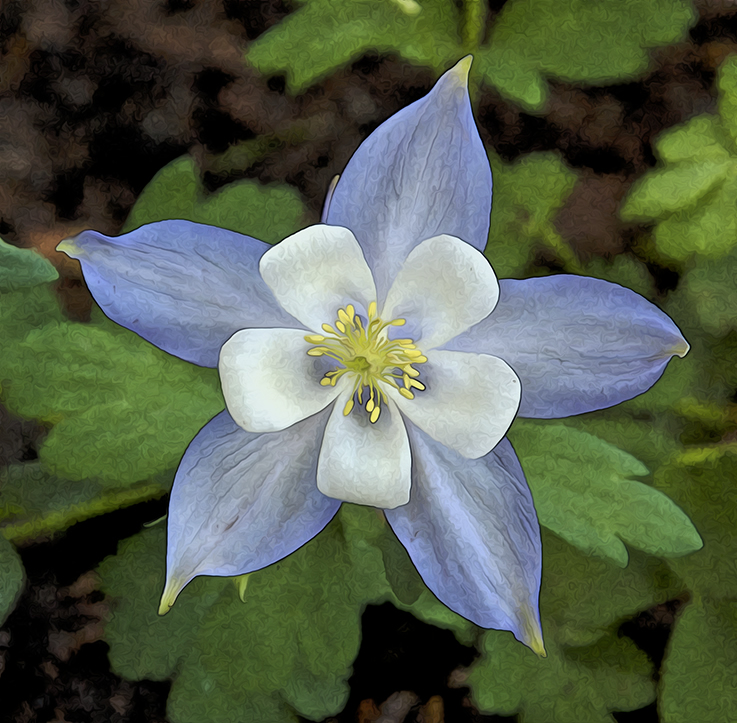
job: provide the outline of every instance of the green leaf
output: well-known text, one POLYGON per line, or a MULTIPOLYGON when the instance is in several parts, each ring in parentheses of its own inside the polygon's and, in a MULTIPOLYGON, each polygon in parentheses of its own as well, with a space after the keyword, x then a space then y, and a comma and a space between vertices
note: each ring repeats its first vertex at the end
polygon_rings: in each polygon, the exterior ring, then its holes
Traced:
POLYGON ((530 154, 511 164, 504 164, 497 157, 489 155, 494 179, 494 194, 488 245, 485 252, 499 277, 522 276, 531 260, 532 252, 536 246, 548 247, 557 253, 562 261, 576 264, 573 253, 553 227, 554 218, 575 185, 576 174, 568 168, 556 152, 530 154))
POLYGON ((20 249, 7 243, 0 238, 0 292, 8 292, 56 280, 58 276, 56 269, 49 261, 35 251, 27 249, 20 249))
POLYGON ((733 150, 737 149, 737 55, 731 55, 722 64, 719 69, 718 86, 720 91, 719 102, 719 113, 724 127, 731 138, 733 150))
POLYGON ((24 569, 20 558, 13 545, 6 538, 0 537, 0 625, 2 625, 14 608, 22 591, 24 583, 24 569))
POLYGON ((167 492, 171 484, 171 475, 160 475, 137 484, 117 489, 95 479, 87 479, 76 481, 61 478, 50 474, 36 461, 10 466, 0 474, 0 532, 5 538, 18 542, 26 542, 41 536, 49 536, 85 519, 160 496, 167 492))
POLYGON ((0 360, 0 379, 4 379, 3 395, 9 408, 19 414, 56 424, 39 450, 41 462, 51 471, 69 479, 81 480, 90 476, 114 485, 139 481, 176 466, 187 445, 203 425, 223 408, 216 372, 191 365, 168 355, 129 332, 106 321, 104 325, 60 323, 48 324, 27 334, 24 341, 11 347, 0 360))
POLYGON ((733 251, 719 260, 698 258, 693 268, 687 272, 682 282, 682 289, 687 298, 687 302, 696 310, 701 327, 713 336, 724 336, 731 331, 737 329, 737 256, 737 252, 733 251))
POLYGON ((686 582, 690 589, 715 598, 737 596, 737 489, 733 481, 737 478, 737 450, 735 444, 688 449, 655 473, 655 485, 675 500, 694 521, 704 541, 704 549, 686 558, 669 560, 668 564, 686 582))
POLYGON ((685 555, 701 547, 701 539, 686 514, 664 494, 629 477, 646 475, 649 471, 632 456, 597 437, 559 423, 550 424, 518 420, 510 432, 510 438, 518 453, 532 492, 540 523, 582 550, 611 560, 622 567, 627 566, 628 556, 624 542, 652 554, 667 557, 685 555))
POLYGON ((304 0, 302 6, 249 45, 247 61, 263 75, 286 72, 288 90, 292 93, 299 93, 337 69, 357 59, 367 52, 396 53, 412 64, 430 67, 438 74, 464 55, 458 34, 460 16, 455 4, 442 0, 304 0))
POLYGON ((611 712, 631 710, 650 704, 655 698, 652 666, 645 655, 628 639, 609 634, 591 646, 570 648, 557 645, 546 638, 547 658, 540 658, 505 632, 490 631, 483 636, 481 647, 482 657, 472 668, 468 679, 474 703, 482 712, 508 716, 517 713, 521 723, 548 723, 552 721, 578 721, 615 723, 611 712))
POLYGON ((252 180, 244 180, 232 183, 212 194, 206 196, 194 158, 182 156, 164 167, 143 190, 126 221, 122 232, 128 232, 144 224, 175 218, 216 226, 252 236, 269 243, 276 243, 305 225, 307 212, 299 194, 294 188, 281 184, 264 185, 252 180))
POLYGON ((98 568, 103 590, 114 599, 114 613, 105 626, 105 638, 110 646, 109 656, 112 667, 120 675, 133 680, 145 679, 164 680, 172 675, 181 659, 189 653, 193 643, 193 632, 199 624, 206 609, 214 603, 231 583, 227 579, 198 577, 188 585, 186 594, 181 595, 171 613, 162 617, 157 614, 158 601, 164 587, 166 542, 166 531, 164 525, 158 525, 147 529, 120 543, 116 555, 107 557, 98 568))
POLYGON ((39 285, 19 291, 4 293, 0 293, 0 336, 3 342, 3 353, 7 353, 8 349, 14 344, 21 341, 29 331, 39 328, 50 322, 67 323, 60 310, 58 302, 50 286, 46 285, 39 285))
POLYGON ((679 615, 669 641, 661 673, 658 708, 664 723, 691 723, 695 721, 708 721, 712 723, 733 723, 737 708, 737 603, 733 600, 716 601, 697 598, 688 604, 679 615))
POLYGON ((595 257, 591 259, 584 268, 585 275, 603 279, 629 288, 647 298, 652 298, 654 294, 654 287, 653 278, 644 263, 638 259, 627 254, 620 254, 610 259, 595 257))
POLYGON ((667 168, 649 172, 633 187, 623 210, 623 215, 629 218, 638 217, 663 218, 681 209, 695 204, 719 184, 723 183, 734 170, 734 161, 725 153, 724 158, 720 160, 710 159, 695 163, 690 161, 669 164, 667 168))
POLYGON ((725 138, 720 118, 714 115, 705 114, 694 117, 684 124, 671 128, 659 135, 655 144, 658 154, 666 164, 676 164, 680 162, 689 161, 696 163, 706 160, 710 160, 717 165, 730 157, 730 153, 725 147, 725 138))
POLYGON ((649 49, 682 40, 697 17, 688 0, 654 0, 644 3, 634 0, 600 0, 594 3, 583 0, 508 0, 496 20, 487 46, 478 53, 479 68, 488 82, 496 87, 505 95, 528 109, 541 110, 548 95, 544 77, 553 77, 576 83, 602 84, 639 77, 647 70, 650 58, 649 49))
POLYGON ((336 713, 343 707, 348 695, 347 681, 360 643, 360 617, 366 603, 390 600, 391 593, 377 561, 382 560, 378 548, 370 545, 362 552, 345 540, 343 524, 338 517, 318 537, 280 562, 249 575, 242 601, 237 580, 195 578, 180 596, 171 612, 161 619, 155 614, 164 576, 165 537, 163 527, 152 528, 121 544, 118 556, 105 560, 100 570, 106 592, 119 599, 115 614, 105 630, 116 672, 134 678, 146 677, 163 678, 175 672, 175 681, 169 699, 169 716, 177 723, 195 721, 292 720, 292 710, 317 720, 336 713))
POLYGON ((387 590, 394 605, 400 609, 410 612, 418 619, 441 628, 451 630, 462 645, 471 645, 476 637, 477 627, 452 611, 439 601, 425 585, 404 548, 394 534, 380 510, 344 503, 338 514, 343 530, 349 553, 355 561, 355 565, 365 573, 366 581, 375 586, 379 580, 386 580, 387 590))
POLYGON ((737 156, 726 147, 731 145, 718 117, 702 115, 675 129, 671 129, 660 137, 656 143, 656 149, 665 163, 662 167, 650 171, 634 184, 621 208, 620 215, 625 220, 633 221, 660 220, 654 231, 654 238, 659 251, 671 260, 682 261, 697 253, 713 257, 723 256, 737 245, 737 214, 734 209, 737 204, 737 156))
MULTIPOLYGON (((609 410, 595 414, 568 418, 560 421, 565 425, 596 436, 608 443, 623 450, 641 461, 649 468, 658 467, 675 454, 683 450, 678 441, 681 426, 672 413, 665 413, 674 405, 668 395, 662 402, 662 408, 654 402, 648 404, 649 392, 640 404, 635 405, 630 401, 609 410)), ((680 368, 680 364, 669 365, 668 370, 680 368)), ((683 378, 679 375, 675 375, 674 384, 683 378)), ((677 399, 681 398, 684 388, 681 387, 677 399)), ((661 379, 655 389, 665 382, 661 379)))
POLYGON ((698 205, 690 209, 677 212, 660 222, 655 228, 654 237, 657 247, 665 256, 677 260, 684 260, 695 252, 712 257, 721 257, 737 246, 737 214, 735 210, 737 203, 737 161, 730 166, 732 176, 719 185, 698 205))
POLYGON ((675 597, 683 592, 683 584, 668 568, 664 562, 637 551, 632 552, 629 564, 625 569, 605 560, 585 555, 543 527, 542 533, 543 549, 543 574, 540 599, 540 606, 547 640, 551 638, 561 645, 590 645, 637 613, 675 597))

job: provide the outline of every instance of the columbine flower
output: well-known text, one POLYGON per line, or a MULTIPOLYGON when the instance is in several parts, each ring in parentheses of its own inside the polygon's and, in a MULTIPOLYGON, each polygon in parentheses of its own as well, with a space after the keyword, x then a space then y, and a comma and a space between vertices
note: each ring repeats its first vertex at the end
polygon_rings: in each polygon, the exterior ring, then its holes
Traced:
POLYGON ((107 316, 167 351, 202 366, 219 366, 227 409, 204 427, 190 445, 177 472, 169 506, 167 580, 160 611, 166 612, 182 588, 196 575, 239 575, 267 566, 296 550, 326 526, 344 500, 380 507, 429 588, 452 609, 481 626, 506 629, 538 652, 543 652, 538 611, 541 557, 538 521, 521 467, 505 434, 515 415, 542 418, 563 417, 613 405, 645 391, 658 379, 672 355, 684 355, 689 347, 669 318, 636 293, 603 281, 566 275, 499 283, 481 252, 487 240, 491 190, 491 172, 471 114, 467 89, 468 57, 443 76, 429 95, 387 120, 356 151, 327 204, 322 224, 303 230, 274 247, 236 233, 182 221, 150 224, 117 239, 87 231, 59 247, 80 260, 89 288, 107 316))

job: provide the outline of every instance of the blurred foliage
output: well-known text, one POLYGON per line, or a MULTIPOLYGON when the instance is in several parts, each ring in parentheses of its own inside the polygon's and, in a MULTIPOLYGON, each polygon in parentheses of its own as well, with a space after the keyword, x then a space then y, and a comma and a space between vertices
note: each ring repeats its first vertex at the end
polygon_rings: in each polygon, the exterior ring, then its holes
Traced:
POLYGON ((108 482, 92 478, 79 480, 70 480, 50 474, 39 462, 28 462, 11 466, 0 474, 0 533, 4 538, 21 543, 61 531, 80 521, 133 504, 164 495, 170 488, 173 475, 164 473, 138 483, 129 485, 112 485, 108 482))
POLYGON ((664 663, 658 704, 666 723, 689 723, 695 720, 728 721, 734 718, 734 712, 737 708, 737 687, 735 683, 735 672, 737 668, 737 604, 734 599, 713 600, 707 598, 694 600, 686 606, 669 641, 667 657, 664 663))
POLYGON ((265 75, 285 71, 290 92, 301 92, 329 73, 360 57, 367 51, 396 52, 410 63, 432 68, 438 75, 463 54, 459 34, 460 14, 455 4, 445 0, 300 0, 301 8, 251 44, 247 54, 247 61, 265 75))
POLYGON ((499 277, 524 277, 532 264, 534 251, 540 247, 546 248, 558 255, 561 261, 572 272, 580 270, 580 266, 571 250, 554 227, 553 220, 574 187, 577 175, 568 168, 556 152, 530 154, 511 164, 504 164, 495 154, 488 154, 494 181, 493 200, 489 238, 485 253, 499 277))
POLYGON ((681 40, 695 20, 695 13, 689 0, 655 0, 645 3, 634 0, 602 0, 593 3, 585 0, 508 0, 494 24, 488 42, 478 53, 479 72, 504 95, 529 110, 541 110, 547 97, 546 77, 594 85, 631 79, 643 74, 649 64, 649 49, 681 40))
POLYGON ((649 49, 680 41, 696 18, 689 0, 659 0, 645 4, 634 0, 601 0, 595 4, 581 0, 508 0, 495 20, 489 38, 482 46, 484 12, 477 9, 481 2, 463 2, 460 13, 456 3, 440 0, 298 0, 301 7, 250 45, 246 60, 265 76, 285 72, 289 90, 299 94, 328 74, 369 52, 395 53, 411 64, 430 67, 437 75, 465 53, 473 52, 477 59, 477 69, 484 81, 527 110, 542 110, 547 97, 546 77, 596 84, 639 77, 649 66, 649 49))
POLYGON ((511 635, 494 631, 484 633, 481 644, 482 658, 472 671, 469 682, 474 692, 474 701, 482 712, 510 715, 518 713, 520 723, 546 723, 550 721, 586 721, 590 723, 615 723, 611 710, 626 711, 646 706, 655 699, 655 686, 652 675, 652 667, 645 654, 637 648, 631 640, 610 634, 590 646, 569 648, 552 643, 546 645, 548 656, 542 659, 515 641, 511 635))
POLYGON ((128 217, 121 232, 129 232, 144 224, 169 219, 181 219, 220 227, 249 235, 269 243, 276 243, 305 225, 307 213, 298 193, 290 186, 274 184, 266 187, 253 180, 244 180, 233 183, 215 193, 207 195, 201 181, 199 170, 193 158, 185 155, 175 160, 162 169, 145 188, 128 217))
POLYGON ((22 562, 13 545, 6 538, 0 537, 0 626, 14 608, 23 587, 24 579, 24 571, 22 562))
POLYGON ((683 125, 667 131, 657 139, 655 146, 663 165, 644 175, 632 189, 621 210, 622 219, 632 221, 657 221, 653 234, 658 251, 667 259, 685 261, 695 254, 718 258, 724 256, 737 246, 737 218, 733 210, 737 204, 737 105, 737 57, 732 56, 721 66, 719 78, 720 99, 718 115, 699 115, 683 125))
POLYGON ((26 287, 34 286, 41 283, 53 281, 58 278, 58 273, 51 263, 39 254, 31 250, 19 249, 0 239, 0 292, 11 292, 26 287))

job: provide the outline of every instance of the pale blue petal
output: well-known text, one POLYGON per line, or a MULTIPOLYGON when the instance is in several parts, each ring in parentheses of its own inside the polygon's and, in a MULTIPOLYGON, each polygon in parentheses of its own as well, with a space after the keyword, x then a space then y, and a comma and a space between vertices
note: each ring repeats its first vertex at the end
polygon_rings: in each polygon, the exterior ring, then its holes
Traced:
POLYGON ((117 323, 133 331, 167 352, 199 365, 217 367, 219 348, 237 330, 255 327, 285 327, 300 328, 300 324, 280 307, 259 274, 258 265, 261 256, 270 246, 253 238, 215 227, 178 220, 148 224, 120 237, 108 237, 94 231, 85 231, 59 245, 59 249, 80 261, 88 288, 106 315, 117 323))
POLYGON ((612 406, 643 393, 658 380, 673 355, 684 356, 689 347, 680 331, 668 316, 635 292, 599 279, 557 274, 551 277, 500 281, 500 302, 489 317, 449 342, 445 349, 472 351, 498 356, 509 364, 521 380, 522 394, 519 417, 560 418, 612 406))
POLYGON ((489 163, 473 119, 467 87, 467 76, 470 58, 465 58, 443 76, 428 95, 392 116, 370 135, 355 152, 338 182, 329 204, 327 223, 349 228, 361 244, 367 261, 374 274, 380 305, 393 279, 410 251, 423 240, 444 234, 460 238, 483 251, 488 237, 492 184, 489 163))
POLYGON ((522 642, 537 650, 542 649, 538 607, 541 567, 540 531, 530 492, 511 444, 505 439, 491 452, 479 460, 469 460, 438 443, 412 425, 408 424, 413 456, 413 471, 410 501, 406 506, 384 512, 388 521, 407 551, 427 586, 448 607, 481 627, 509 630, 522 642))
POLYGON ((327 410, 279 432, 255 434, 244 431, 223 411, 205 426, 188 447, 177 473, 171 495, 168 514, 167 581, 162 607, 167 609, 183 586, 197 575, 235 576, 260 569, 283 558, 307 542, 324 528, 336 513, 341 503, 320 493, 316 485, 316 466, 322 438, 328 415, 327 410))

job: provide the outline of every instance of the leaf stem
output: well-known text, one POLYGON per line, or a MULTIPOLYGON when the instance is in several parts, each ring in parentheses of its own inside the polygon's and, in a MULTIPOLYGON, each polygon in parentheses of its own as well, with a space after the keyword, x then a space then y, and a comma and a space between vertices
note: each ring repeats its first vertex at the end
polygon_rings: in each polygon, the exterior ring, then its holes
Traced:
POLYGON ((485 29, 485 24, 487 8, 485 0, 463 0, 461 22, 461 37, 464 50, 467 53, 473 53, 478 49, 482 42, 485 29))

